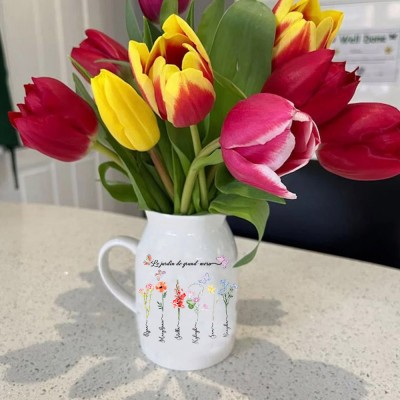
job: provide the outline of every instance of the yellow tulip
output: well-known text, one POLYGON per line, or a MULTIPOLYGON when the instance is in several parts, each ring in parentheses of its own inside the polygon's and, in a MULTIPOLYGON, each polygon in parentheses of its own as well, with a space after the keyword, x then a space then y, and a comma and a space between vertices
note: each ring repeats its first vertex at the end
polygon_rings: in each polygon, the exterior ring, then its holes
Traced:
POLYGON ((149 106, 131 86, 119 77, 111 72, 103 69, 100 74, 91 79, 91 85, 95 101, 98 107, 100 115, 104 123, 114 138, 123 146, 131 150, 144 151, 148 151, 156 145, 160 138, 160 134, 155 114, 149 106))
POLYGON ((321 11, 320 7, 319 0, 299 0, 295 5, 293 0, 279 0, 273 10, 276 17, 277 25, 275 41, 273 52, 273 68, 275 69, 296 56, 319 49, 328 48, 334 39, 341 25, 343 18, 343 12, 332 10, 321 11))

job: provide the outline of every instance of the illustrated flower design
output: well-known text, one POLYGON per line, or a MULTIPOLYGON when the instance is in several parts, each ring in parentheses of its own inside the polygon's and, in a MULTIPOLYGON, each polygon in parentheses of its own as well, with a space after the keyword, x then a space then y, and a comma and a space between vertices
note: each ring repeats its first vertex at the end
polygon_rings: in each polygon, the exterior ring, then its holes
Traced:
POLYGON ((152 257, 149 253, 146 257, 145 261, 143 261, 143 264, 146 265, 150 265, 152 261, 152 257))
POLYGON ((141 288, 137 292, 143 297, 145 313, 146 318, 145 329, 143 335, 147 337, 150 335, 151 331, 149 330, 148 323, 148 319, 150 314, 151 306, 151 302, 152 294, 154 290, 154 285, 150 283, 146 284, 145 289, 141 288))
MULTIPOLYGON (((85 32, 87 38, 80 43, 78 47, 74 47, 71 53, 71 58, 76 61, 93 76, 99 75, 101 69, 105 69, 115 74, 121 74, 122 70, 122 66, 109 62, 96 62, 99 60, 106 59, 129 62, 129 58, 127 49, 119 43, 104 33, 94 29, 87 29, 85 32)), ((82 76, 87 80, 89 79, 85 76, 82 76)))
POLYGON ((214 294, 216 289, 214 285, 208 285, 207 290, 209 293, 214 294))
POLYGON ((343 18, 343 13, 335 10, 327 10, 321 11, 319 1, 313 0, 299 0, 295 5, 293 0, 279 0, 273 9, 275 15, 277 24, 273 54, 273 59, 272 63, 273 69, 277 68, 293 58, 302 54, 319 49, 328 48, 334 39, 341 25, 343 18))
POLYGON ((235 283, 231 283, 225 279, 221 279, 219 283, 220 283, 220 287, 218 291, 218 293, 222 298, 225 305, 226 321, 224 325, 225 329, 225 333, 222 335, 225 337, 229 335, 229 330, 231 329, 229 325, 228 311, 228 307, 230 300, 234 297, 233 295, 234 291, 238 289, 238 285, 235 283))
POLYGON ((155 285, 155 289, 160 293, 161 293, 161 301, 157 301, 158 308, 161 310, 161 324, 159 328, 161 334, 159 337, 159 341, 163 343, 165 343, 165 337, 166 331, 164 321, 164 305, 165 299, 167 295, 167 286, 166 282, 162 281, 160 281, 155 285))
POLYGON ((91 85, 96 104, 103 121, 114 138, 123 146, 129 149, 143 152, 152 149, 159 142, 160 134, 156 117, 151 109, 146 102, 135 90, 132 86, 113 73, 103 69, 98 76, 91 79, 91 85))
MULTIPOLYGON (((141 9, 145 17, 151 21, 156 23, 159 22, 159 18, 162 4, 164 0, 138 0, 141 9)), ((189 4, 190 0, 178 0, 178 11, 180 14, 185 11, 189 4)))
POLYGON ((222 268, 226 268, 229 262, 229 260, 223 256, 220 256, 216 258, 217 262, 221 264, 224 267, 222 268))
POLYGON ((129 46, 129 53, 132 70, 144 99, 161 118, 169 121, 176 127, 186 127, 197 124, 207 116, 213 106, 215 99, 215 92, 213 86, 213 74, 209 58, 197 35, 183 19, 176 15, 171 15, 165 22, 163 26, 164 34, 157 39, 150 51, 145 43, 130 41, 129 46))
POLYGON ((19 133, 23 143, 27 147, 34 149, 48 156, 61 161, 71 162, 83 158, 90 150, 92 144, 96 138, 98 127, 96 115, 89 105, 79 96, 63 83, 53 78, 43 77, 39 78, 32 78, 33 84, 25 85, 26 98, 24 104, 18 104, 19 112, 9 112, 8 116, 12 125, 19 133))
POLYGON ((157 278, 158 282, 161 278, 166 272, 160 269, 155 273, 156 280, 157 278))
POLYGON ((291 102, 279 96, 267 93, 260 93, 252 96, 236 104, 228 114, 223 125, 220 140, 222 156, 229 171, 237 180, 280 197, 291 199, 295 199, 296 195, 290 192, 281 181, 280 177, 301 168, 308 163, 320 141, 318 130, 310 116, 296 109, 291 102))
POLYGON ((327 170, 335 174, 349 179, 366 181, 386 179, 400 174, 400 111, 396 108, 382 103, 355 103, 347 106, 339 116, 321 127, 321 144, 317 152, 317 156, 320 163, 327 170))
POLYGON ((210 277, 209 273, 205 273, 203 277, 200 279, 198 281, 199 284, 204 285, 208 282, 209 282, 211 278, 210 277))
POLYGON ((186 294, 182 289, 179 284, 179 283, 178 279, 176 282, 176 286, 174 290, 175 292, 175 296, 172 303, 174 308, 178 308, 178 319, 177 326, 175 329, 176 334, 175 337, 178 340, 182 340, 183 337, 181 336, 180 331, 180 313, 181 309, 185 307, 184 304, 184 300, 186 296, 186 294))
POLYGON ((341 62, 331 62, 334 55, 334 50, 321 49, 316 51, 304 54, 290 60, 272 73, 264 85, 262 91, 266 93, 272 93, 280 96, 294 103, 295 107, 303 112, 307 113, 311 117, 318 127, 335 117, 345 108, 352 98, 360 81, 360 77, 356 74, 356 70, 348 73, 345 69, 345 63, 341 62))
POLYGON ((165 292, 167 289, 167 284, 165 282, 161 281, 159 282, 155 285, 155 289, 161 293, 165 292))

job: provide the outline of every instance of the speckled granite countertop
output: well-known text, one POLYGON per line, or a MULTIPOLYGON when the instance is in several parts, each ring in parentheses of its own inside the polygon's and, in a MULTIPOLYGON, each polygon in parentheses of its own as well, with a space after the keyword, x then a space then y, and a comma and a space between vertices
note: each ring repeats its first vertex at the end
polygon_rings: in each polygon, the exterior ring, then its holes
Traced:
MULTIPOLYGON (((50 399, 105 399, 109 400, 174 399, 340 400, 400 400, 400 271, 370 264, 263 243, 254 264, 243 267, 240 276, 239 326, 236 345, 232 355, 222 363, 207 370, 192 372, 173 372, 158 367, 145 359, 138 347, 133 315, 111 296, 100 280, 96 267, 97 253, 101 245, 113 235, 121 234, 139 236, 144 226, 144 220, 102 212, 40 205, 16 205, 0 203, 0 400, 50 399)), ((115 249, 111 259, 121 281, 129 281, 131 259, 124 249, 115 249)), ((244 252, 251 247, 251 240, 238 239, 239 252, 244 252)))

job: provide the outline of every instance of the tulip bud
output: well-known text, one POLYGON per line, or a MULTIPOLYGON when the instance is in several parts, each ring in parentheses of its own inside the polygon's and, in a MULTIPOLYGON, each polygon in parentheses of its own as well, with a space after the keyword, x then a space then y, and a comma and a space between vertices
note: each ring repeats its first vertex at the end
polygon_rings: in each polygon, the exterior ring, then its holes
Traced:
POLYGON ((386 179, 400 174, 400 111, 390 105, 378 103, 356 103, 347 106, 343 112, 335 119, 320 127, 321 144, 316 154, 321 165, 330 172, 348 179, 368 181, 386 179))
MULTIPOLYGON (((141 9, 143 13, 146 18, 153 22, 158 23, 162 4, 164 0, 139 0, 139 4, 141 9)), ((188 6, 191 0, 178 0, 178 11, 180 14, 184 12, 188 6)))
POLYGON ((63 161, 76 161, 86 155, 97 132, 98 123, 94 111, 83 99, 61 82, 52 78, 43 77, 39 78, 32 78, 33 84, 25 85, 26 96, 24 104, 17 104, 21 112, 9 112, 9 119, 11 123, 18 131, 25 146, 36 150, 50 157, 63 161))
POLYGON ((308 115, 296 109, 291 102, 279 96, 263 93, 254 95, 236 104, 228 114, 223 124, 220 141, 224 161, 229 171, 237 180, 283 198, 293 199, 297 196, 288 190, 281 181, 279 177, 296 170, 307 164, 319 143, 319 135, 315 124, 308 115))
POLYGON ((178 16, 172 14, 163 25, 164 34, 157 39, 150 52, 145 43, 130 41, 129 48, 129 54, 133 73, 143 96, 154 111, 162 118, 169 121, 176 127, 185 127, 196 124, 203 120, 212 109, 215 99, 215 94, 213 86, 213 75, 209 58, 202 44, 194 32, 186 22, 178 16))
POLYGON ((314 122, 319 126, 331 119, 341 112, 346 106, 352 98, 359 83, 359 76, 356 75, 355 71, 348 73, 345 69, 345 63, 331 62, 334 55, 334 50, 323 49, 301 55, 292 59, 280 67, 274 70, 264 85, 262 92, 274 93, 287 99, 294 103, 295 107, 310 115, 314 122))
POLYGON ((78 62, 82 66, 93 76, 99 75, 101 69, 106 69, 116 74, 120 74, 122 67, 113 63, 103 62, 97 62, 97 60, 104 59, 109 59, 129 62, 129 59, 127 49, 110 37, 100 31, 93 29, 89 29, 85 31, 87 38, 80 43, 79 47, 74 47, 71 53, 71 58, 78 62))
POLYGON ((278 0, 273 10, 276 17, 277 25, 274 48, 273 49, 273 69, 283 65, 291 59, 308 52, 329 47, 336 35, 339 29, 343 19, 343 13, 335 10, 329 10, 321 11, 319 1, 317 0, 301 0, 294 4, 292 0, 278 0))
POLYGON ((157 122, 156 117, 151 109, 147 104, 131 86, 116 75, 106 70, 102 70, 99 75, 91 80, 91 84, 96 104, 103 121, 114 138, 123 146, 132 150, 147 151, 154 147, 160 138, 160 134, 157 122))

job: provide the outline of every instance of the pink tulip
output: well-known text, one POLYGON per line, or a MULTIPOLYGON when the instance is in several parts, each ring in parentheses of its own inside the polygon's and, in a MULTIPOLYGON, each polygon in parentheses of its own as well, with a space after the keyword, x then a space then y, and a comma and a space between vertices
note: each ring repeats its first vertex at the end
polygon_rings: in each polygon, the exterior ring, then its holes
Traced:
POLYGON ((277 95, 263 93, 252 96, 236 104, 226 118, 222 129, 220 141, 224 162, 231 173, 237 180, 280 197, 291 199, 297 198, 295 194, 290 192, 281 181, 280 177, 296 170, 307 164, 319 143, 319 136, 317 127, 308 115, 296 109, 291 102, 277 95))
POLYGON ((122 67, 113 63, 103 62, 97 62, 97 60, 104 59, 109 59, 129 62, 129 58, 127 49, 110 37, 100 31, 93 29, 89 29, 85 31, 87 38, 80 43, 79 47, 74 47, 71 53, 71 57, 81 65, 93 76, 97 76, 100 72, 101 69, 106 69, 116 74, 119 74, 122 67))
MULTIPOLYGON (((139 0, 139 4, 142 11, 145 17, 151 21, 156 23, 159 22, 159 18, 162 4, 164 0, 139 0)), ((178 8, 179 14, 183 13, 189 5, 190 0, 178 0, 178 8)))
POLYGON ((294 103, 295 107, 310 115, 314 121, 319 126, 333 118, 343 110, 352 98, 359 83, 359 76, 356 75, 356 71, 348 72, 345 69, 345 63, 331 62, 335 51, 323 49, 301 55, 289 61, 274 71, 266 82, 262 91, 269 93, 274 93, 287 99, 294 103))
POLYGON ((356 180, 379 180, 389 178, 400 174, 400 111, 390 105, 378 103, 355 103, 347 106, 345 110, 335 119, 324 125, 320 128, 321 144, 317 152, 317 156, 320 163, 324 168, 333 173, 346 178, 356 180))
POLYGON ((97 132, 98 124, 95 113, 87 103, 74 92, 61 82, 52 78, 41 77, 43 78, 32 78, 33 84, 25 85, 26 96, 24 104, 17 104, 21 112, 9 112, 9 120, 18 131, 25 146, 29 147, 58 160, 65 161, 75 161, 86 155, 97 132))

